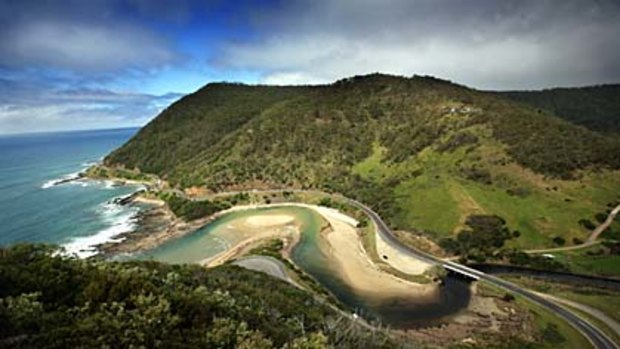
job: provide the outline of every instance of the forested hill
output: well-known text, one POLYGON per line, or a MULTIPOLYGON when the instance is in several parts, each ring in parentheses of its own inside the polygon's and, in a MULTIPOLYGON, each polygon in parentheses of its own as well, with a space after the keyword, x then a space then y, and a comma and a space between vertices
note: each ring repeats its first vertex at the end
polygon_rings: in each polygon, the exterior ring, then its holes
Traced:
POLYGON ((564 119, 592 130, 614 135, 620 135, 620 84, 575 88, 557 88, 538 91, 518 91, 498 92, 499 95, 549 111, 564 119))
POLYGON ((492 137, 504 145, 511 160, 542 174, 559 177, 570 177, 573 171, 593 166, 617 168, 620 164, 618 142, 579 128, 557 119, 547 112, 430 77, 406 78, 376 74, 341 80, 331 85, 312 87, 278 87, 220 83, 210 84, 176 102, 145 127, 129 142, 106 158, 106 164, 121 164, 165 177, 179 186, 206 185, 214 189, 253 179, 293 184, 318 185, 326 175, 339 175, 371 154, 373 142, 386 148, 385 160, 396 164, 416 155, 427 147, 457 146, 462 142, 475 146, 471 130, 475 125, 488 129, 492 137))
POLYGON ((523 237, 524 244, 544 245, 552 238, 536 239, 533 234, 551 234, 559 228, 571 237, 583 233, 577 221, 605 208, 616 185, 613 174, 597 179, 589 174, 606 174, 620 167, 620 141, 558 118, 550 112, 488 92, 478 91, 436 78, 415 76, 411 78, 374 74, 344 79, 328 85, 291 87, 261 86, 221 83, 210 84, 171 105, 126 144, 105 158, 105 164, 157 174, 179 188, 197 187, 215 191, 237 188, 292 187, 336 191, 368 202, 396 227, 433 231, 437 235, 454 232, 471 212, 500 213, 512 227, 533 235, 530 241, 523 237), (532 208, 541 203, 545 206, 518 212, 530 212, 531 216, 510 217, 518 204, 532 208), (577 183, 602 193, 594 198, 583 190, 577 191, 577 183), (443 217, 432 217, 433 212, 444 212, 443 217), (548 208, 553 216, 540 213, 548 208), (530 219, 540 221, 540 226, 531 223, 530 219), (559 212, 571 215, 569 220, 559 212))

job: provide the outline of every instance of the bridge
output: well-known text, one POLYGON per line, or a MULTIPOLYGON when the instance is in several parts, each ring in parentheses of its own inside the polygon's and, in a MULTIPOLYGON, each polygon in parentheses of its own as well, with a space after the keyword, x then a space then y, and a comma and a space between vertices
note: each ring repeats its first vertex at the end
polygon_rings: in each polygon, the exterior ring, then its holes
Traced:
POLYGON ((446 263, 442 265, 443 268, 449 271, 456 273, 460 275, 463 275, 471 279, 475 280, 479 280, 481 276, 475 275, 475 274, 468 271, 457 268, 449 264, 446 263))

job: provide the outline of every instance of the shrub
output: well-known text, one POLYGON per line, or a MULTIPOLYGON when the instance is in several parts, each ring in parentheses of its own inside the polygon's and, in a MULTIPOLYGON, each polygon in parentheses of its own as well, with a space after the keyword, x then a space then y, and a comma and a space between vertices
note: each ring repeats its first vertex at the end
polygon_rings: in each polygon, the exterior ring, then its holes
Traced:
POLYGON ((561 246, 565 245, 566 242, 564 238, 559 236, 557 236, 553 238, 553 241, 556 245, 561 246))

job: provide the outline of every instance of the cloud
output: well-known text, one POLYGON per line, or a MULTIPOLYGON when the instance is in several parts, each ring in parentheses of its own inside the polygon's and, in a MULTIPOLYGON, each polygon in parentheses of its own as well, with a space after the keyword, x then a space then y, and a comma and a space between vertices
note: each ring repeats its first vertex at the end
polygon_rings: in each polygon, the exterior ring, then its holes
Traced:
POLYGON ((405 75, 430 74, 485 89, 539 88, 557 85, 579 85, 620 81, 620 5, 613 1, 546 0, 512 1, 407 0, 385 1, 362 0, 353 2, 319 0, 311 2, 291 0, 275 11, 256 13, 253 24, 261 34, 250 40, 225 44, 214 64, 231 69, 252 69, 262 71, 264 83, 304 83, 329 82, 345 76, 378 71, 405 75))
POLYGON ((113 128, 120 127, 139 126, 143 125, 173 101, 181 97, 180 94, 171 93, 162 95, 155 95, 135 93, 116 92, 102 89, 82 89, 56 90, 52 87, 0 79, 0 134, 13 133, 78 129, 113 128))
POLYGON ((152 69, 180 62, 183 58, 170 38, 157 32, 147 19, 143 19, 131 13, 144 13, 142 2, 137 0, 126 4, 116 1, 91 0, 87 1, 67 0, 55 2, 32 1, 28 0, 18 1, 0 1, 0 31, 2 35, 0 42, 0 66, 15 69, 39 68, 54 69, 86 75, 95 75, 125 73, 132 71, 140 71, 147 72, 152 69))
POLYGON ((106 26, 94 24, 43 22, 26 23, 12 29, 12 35, 0 45, 0 62, 8 66, 39 66, 61 68, 75 71, 104 72, 132 69, 139 69, 168 64, 173 62, 179 56, 169 48, 164 41, 143 30, 129 26, 106 26))
POLYGON ((167 35, 157 26, 181 24, 187 13, 187 7, 164 3, 148 6, 148 2, 139 0, 63 0, 59 1, 5 0, 0 2, 0 133, 9 133, 134 126, 142 125, 180 95, 138 93, 145 82, 172 66, 183 66, 188 58, 179 52, 173 37, 167 35))

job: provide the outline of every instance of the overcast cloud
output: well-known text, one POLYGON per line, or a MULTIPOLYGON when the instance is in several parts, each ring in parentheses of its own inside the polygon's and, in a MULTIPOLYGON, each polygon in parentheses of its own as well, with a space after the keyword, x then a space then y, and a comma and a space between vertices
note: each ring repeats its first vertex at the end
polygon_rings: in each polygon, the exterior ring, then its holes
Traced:
POLYGON ((234 68, 259 69, 264 71, 263 80, 269 83, 329 82, 344 76, 378 71, 407 75, 416 73, 435 75, 483 89, 516 89, 620 82, 620 1, 537 0, 485 1, 407 0, 385 1, 341 1, 318 0, 310 2, 290 2, 276 12, 263 12, 256 16, 255 23, 265 34, 251 42, 233 43, 226 46, 218 63, 234 68))
POLYGON ((54 1, 0 0, 0 133, 142 125, 182 93, 188 93, 211 81, 230 80, 249 83, 288 84, 327 83, 348 76, 374 72, 382 72, 410 76, 414 74, 432 75, 481 89, 535 89, 559 86, 577 86, 620 82, 620 1, 612 0, 315 0, 234 1, 162 0, 60 0, 54 1))

